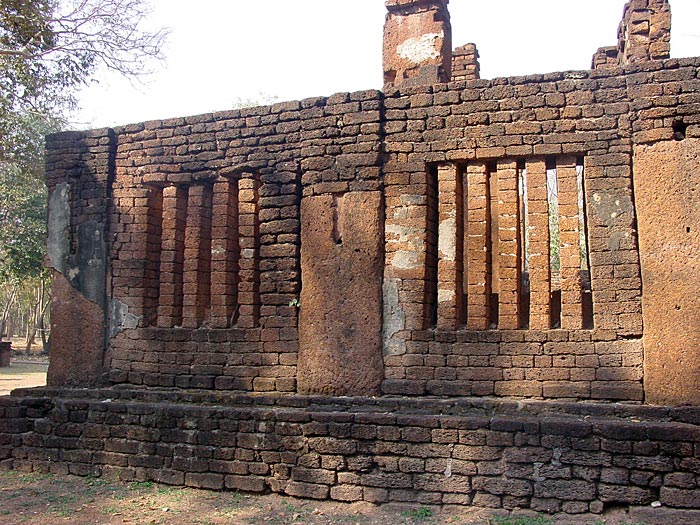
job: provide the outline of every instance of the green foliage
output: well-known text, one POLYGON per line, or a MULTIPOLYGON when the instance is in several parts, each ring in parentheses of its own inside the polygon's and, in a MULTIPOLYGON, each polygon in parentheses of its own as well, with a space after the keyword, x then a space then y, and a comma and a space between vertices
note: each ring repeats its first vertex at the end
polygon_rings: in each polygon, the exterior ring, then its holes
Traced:
POLYGON ((13 279, 20 280, 26 277, 37 277, 42 271, 42 262, 45 249, 45 189, 40 182, 25 175, 15 166, 0 166, 0 280, 13 279))
POLYGON ((433 512, 429 509, 425 507, 421 507, 417 509, 412 509, 402 512, 401 514, 403 517, 412 518, 420 521, 429 519, 433 516, 433 512))
POLYGON ((42 272, 43 259, 45 251, 46 221, 46 189, 43 182, 43 138, 45 134, 58 129, 59 124, 55 120, 25 115, 16 118, 21 131, 16 134, 21 137, 22 146, 15 149, 12 156, 0 158, 0 281, 18 281, 39 276, 42 272))
POLYGON ((75 89, 88 82, 99 67, 103 66, 129 76, 141 74, 150 58, 161 58, 161 49, 167 32, 163 30, 152 32, 141 28, 148 12, 148 0, 0 0, 0 103, 0 136, 3 140, 15 130, 16 115, 23 113, 51 115, 73 105, 75 89))
POLYGON ((65 111, 74 107, 76 90, 89 82, 101 66, 131 77, 144 73, 150 59, 159 59, 167 30, 150 31, 142 28, 149 10, 149 0, 0 0, 0 283, 16 283, 35 278, 42 274, 46 217, 46 191, 44 185, 44 135, 61 129, 65 111))

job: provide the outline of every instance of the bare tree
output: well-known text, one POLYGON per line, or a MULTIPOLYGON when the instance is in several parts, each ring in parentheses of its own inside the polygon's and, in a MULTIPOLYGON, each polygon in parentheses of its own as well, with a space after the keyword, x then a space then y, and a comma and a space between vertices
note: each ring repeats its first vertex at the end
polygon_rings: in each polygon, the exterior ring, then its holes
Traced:
POLYGON ((43 150, 44 134, 61 129, 63 112, 74 107, 76 90, 94 79, 99 71, 106 68, 132 78, 147 72, 155 62, 163 59, 162 51, 167 34, 166 29, 152 29, 146 24, 152 0, 0 0, 0 213, 0 336, 5 332, 16 334, 21 329, 26 336, 26 350, 30 349, 38 329, 46 346, 46 317, 50 316, 46 274, 42 271, 45 231, 45 188, 43 182, 43 150))
POLYGON ((0 9, 6 22, 3 26, 25 27, 12 46, 7 41, 0 45, 0 55, 18 57, 25 60, 52 62, 58 64, 72 63, 80 74, 101 63, 108 68, 130 76, 142 74, 151 58, 162 59, 161 50, 167 33, 165 29, 149 31, 142 27, 143 21, 150 13, 149 6, 142 0, 70 0, 36 2, 34 6, 26 6, 26 1, 9 0, 0 2, 0 9), (28 9, 29 13, 22 12, 28 9))
POLYGON ((150 0, 0 0, 0 159, 20 147, 15 137, 16 131, 28 114, 55 116, 75 104, 75 90, 90 81, 98 70, 103 67, 133 78, 147 72, 154 62, 163 59, 162 49, 167 35, 167 29, 151 29, 145 25, 150 10, 150 0))

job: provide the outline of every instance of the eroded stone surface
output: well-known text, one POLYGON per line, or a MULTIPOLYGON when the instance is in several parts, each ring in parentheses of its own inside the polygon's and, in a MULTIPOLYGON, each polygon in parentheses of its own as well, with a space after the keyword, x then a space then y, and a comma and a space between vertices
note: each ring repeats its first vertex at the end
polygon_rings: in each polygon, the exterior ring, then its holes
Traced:
POLYGON ((447 8, 448 0, 390 0, 386 3, 388 11, 384 31, 384 81, 387 86, 430 84, 449 81, 451 77, 452 62, 450 17, 447 8))
POLYGON ((700 348, 697 343, 700 338, 700 303, 696 300, 700 292, 700 216, 697 209, 697 197, 700 193, 700 179, 696 176, 700 169, 700 139, 687 139, 683 141, 670 141, 635 148, 634 165, 634 178, 643 286, 645 369, 645 388, 647 402, 661 404, 700 403, 700 348))
POLYGON ((99 384, 102 374, 104 343, 104 311, 99 305, 87 299, 71 285, 69 281, 59 272, 53 271, 51 309, 51 359, 47 379, 48 386, 87 386, 99 384))
POLYGON ((340 196, 327 195, 308 197, 302 201, 302 237, 301 260, 303 284, 301 295, 298 377, 299 393, 309 393, 343 395, 377 395, 383 377, 381 332, 382 276, 383 264, 382 247, 381 192, 351 192, 340 196))

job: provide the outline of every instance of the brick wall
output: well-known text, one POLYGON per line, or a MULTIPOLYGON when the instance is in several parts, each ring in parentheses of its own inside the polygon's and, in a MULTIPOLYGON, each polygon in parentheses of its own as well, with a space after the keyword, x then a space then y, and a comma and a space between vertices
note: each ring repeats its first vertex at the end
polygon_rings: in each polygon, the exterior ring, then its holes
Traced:
POLYGON ((271 491, 292 496, 342 501, 403 502, 426 504, 455 504, 512 509, 531 509, 544 512, 597 513, 618 505, 648 505, 656 500, 671 508, 697 508, 699 414, 696 408, 667 409, 624 405, 487 401, 474 399, 434 400, 301 397, 161 393, 123 389, 98 391, 39 390, 20 396, 0 398, 0 469, 14 466, 17 470, 118 477, 129 482, 152 480, 167 484, 258 492, 271 491))
MULTIPOLYGON (((112 211, 109 217, 111 274, 109 295, 122 312, 128 312, 137 327, 113 326, 107 364, 111 381, 146 385, 295 392, 298 343, 297 314, 300 289, 300 203, 302 197, 379 189, 379 92, 368 91, 228 112, 126 126, 113 131, 116 143, 112 211)), ((58 135, 48 143, 49 149, 72 139, 72 135, 58 135)), ((66 176, 49 164, 51 181, 66 176)), ((77 204, 73 209, 78 216, 82 208, 77 204)), ((64 150, 51 153, 57 158, 64 150)))
POLYGON ((480 73, 479 54, 475 44, 471 43, 454 49, 452 53, 452 72, 451 81, 474 80, 480 78, 480 73))
POLYGON ((698 94, 697 58, 606 69, 390 89, 384 94, 368 91, 90 132, 59 134, 48 139, 48 178, 50 189, 63 180, 79 188, 101 183, 92 200, 72 200, 72 215, 108 222, 109 286, 113 323, 105 364, 111 382, 149 385, 296 392, 299 329, 301 200, 310 197, 382 190, 384 198, 383 392, 398 394, 446 393, 559 398, 639 400, 643 398, 641 282, 632 182, 632 156, 635 145, 673 139, 683 127, 683 136, 694 137, 698 94), (554 229, 548 228, 546 214, 556 217, 559 250, 551 249, 554 229), (556 203, 542 186, 554 180, 558 186, 556 203))

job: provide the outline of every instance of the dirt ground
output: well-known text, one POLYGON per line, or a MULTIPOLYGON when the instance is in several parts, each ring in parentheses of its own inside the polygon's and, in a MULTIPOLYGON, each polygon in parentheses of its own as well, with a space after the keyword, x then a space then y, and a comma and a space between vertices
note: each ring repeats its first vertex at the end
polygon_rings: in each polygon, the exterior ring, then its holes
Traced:
MULTIPOLYGON (((669 511, 664 509, 639 508, 630 510, 616 509, 601 516, 594 515, 549 517, 528 513, 509 514, 503 511, 463 507, 438 508, 415 505, 388 505, 378 506, 367 503, 344 504, 335 502, 298 500, 271 494, 261 496, 230 492, 218 492, 160 485, 153 483, 125 483, 105 479, 18 472, 0 472, 0 525, 56 525, 60 524, 81 525, 153 524, 172 525, 266 525, 304 524, 309 525, 438 525, 442 524, 483 525, 700 525, 700 514, 669 511)), ((45 385, 48 360, 37 355, 14 356, 10 368, 0 368, 0 395, 7 395, 13 388, 45 385)))
POLYGON ((28 357, 17 357, 13 356, 11 359, 10 367, 0 367, 0 395, 8 395, 14 388, 41 386, 46 384, 46 374, 48 367, 48 361, 34 356, 28 357))
POLYGON ((0 473, 0 525, 56 525, 60 524, 81 525, 151 524, 174 525, 266 525, 304 524, 309 525, 438 525, 442 524, 473 525, 655 525, 663 524, 688 525, 700 523, 700 516, 664 514, 662 510, 655 512, 649 509, 629 514, 623 511, 603 516, 567 516, 553 517, 524 513, 507 514, 501 511, 463 507, 438 508, 415 505, 389 505, 377 506, 367 503, 344 504, 335 502, 298 500, 275 495, 252 495, 235 492, 218 492, 160 485, 151 482, 127 483, 102 479, 10 471, 0 473))

